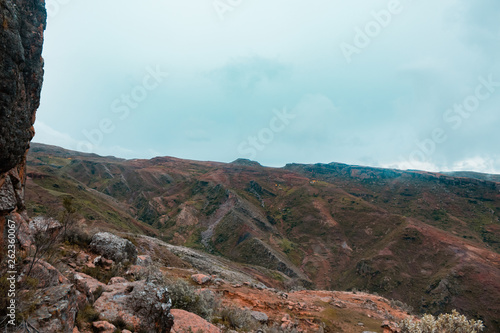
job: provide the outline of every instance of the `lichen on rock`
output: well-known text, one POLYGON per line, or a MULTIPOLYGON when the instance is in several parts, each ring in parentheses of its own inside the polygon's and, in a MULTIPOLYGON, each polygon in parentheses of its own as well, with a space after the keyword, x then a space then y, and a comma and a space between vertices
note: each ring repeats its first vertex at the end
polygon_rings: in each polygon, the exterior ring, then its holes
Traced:
POLYGON ((137 259, 137 250, 135 246, 128 240, 117 236, 108 232, 99 232, 93 236, 91 241, 90 248, 97 253, 102 255, 107 258, 115 261, 116 262, 128 261, 132 263, 135 263, 137 259))

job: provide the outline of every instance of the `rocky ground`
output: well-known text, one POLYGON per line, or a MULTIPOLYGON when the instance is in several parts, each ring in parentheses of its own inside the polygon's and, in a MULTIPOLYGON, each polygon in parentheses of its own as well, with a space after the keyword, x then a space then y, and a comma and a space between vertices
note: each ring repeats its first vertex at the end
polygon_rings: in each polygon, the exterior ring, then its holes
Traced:
MULTIPOLYGON (((26 296, 33 299, 32 307, 26 310, 26 320, 23 325, 44 332, 163 332, 233 332, 237 331, 260 332, 382 332, 382 325, 408 318, 408 314, 385 298, 360 292, 316 291, 309 290, 286 291, 267 286, 256 272, 222 258, 187 248, 171 245, 147 236, 125 235, 119 236, 106 232, 98 232, 91 237, 83 231, 70 231, 87 235, 88 244, 68 241, 54 244, 55 248, 50 256, 36 260, 32 268, 33 257, 25 258, 22 280, 36 287, 36 291, 25 290, 26 296), (211 315, 204 318, 175 303, 179 297, 178 293, 171 296, 175 304, 171 304, 169 286, 184 281, 188 289, 195 294, 210 294, 213 302, 208 305, 211 315)), ((53 232, 57 232, 61 226, 54 220, 39 218, 29 224, 32 229, 43 227, 44 223, 53 232)), ((190 298, 187 292, 180 297, 190 298)))

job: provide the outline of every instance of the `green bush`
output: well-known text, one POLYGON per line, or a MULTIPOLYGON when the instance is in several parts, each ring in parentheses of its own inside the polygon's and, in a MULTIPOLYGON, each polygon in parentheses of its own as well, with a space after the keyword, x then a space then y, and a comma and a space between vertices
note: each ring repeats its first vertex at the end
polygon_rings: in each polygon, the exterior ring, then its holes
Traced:
POLYGON ((484 328, 483 321, 469 320, 463 315, 462 315, 455 310, 453 310, 451 314, 440 314, 437 318, 431 315, 425 315, 420 321, 416 321, 409 319, 403 321, 398 325, 401 329, 401 333, 475 333, 482 332, 484 328))

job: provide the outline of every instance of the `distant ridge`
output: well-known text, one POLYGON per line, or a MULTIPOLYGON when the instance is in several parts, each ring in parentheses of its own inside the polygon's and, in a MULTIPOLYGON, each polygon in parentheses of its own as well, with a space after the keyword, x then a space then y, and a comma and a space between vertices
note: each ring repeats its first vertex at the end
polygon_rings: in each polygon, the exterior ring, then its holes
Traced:
POLYGON ((44 152, 52 154, 53 156, 62 157, 80 156, 81 157, 103 157, 114 160, 119 161, 124 161, 125 159, 112 156, 103 156, 93 153, 88 153, 70 150, 57 146, 53 145, 49 145, 41 143, 31 142, 30 147, 30 152, 44 152))
POLYGON ((259 162, 246 159, 240 158, 230 163, 231 164, 249 166, 258 167, 262 167, 262 166, 259 162))
MULTIPOLYGON (((398 177, 404 174, 418 176, 420 177, 425 176, 432 178, 446 177, 461 178, 466 178, 476 180, 500 183, 500 174, 489 174, 470 171, 461 171, 435 172, 419 170, 404 170, 387 168, 345 164, 346 163, 332 162, 327 164, 323 163, 306 164, 300 163, 289 163, 280 169, 299 171, 305 171, 307 170, 321 173, 334 171, 347 174, 354 171, 370 174, 369 178, 372 177, 391 178, 398 177)), ((33 153, 44 152, 59 157, 72 157, 103 158, 118 161, 126 161, 126 159, 112 156, 103 156, 93 153, 87 153, 66 149, 58 146, 32 142, 29 150, 33 153)), ((258 162, 243 158, 239 158, 229 163, 215 162, 206 162, 166 156, 147 159, 143 160, 158 161, 184 162, 207 163, 213 163, 217 165, 227 164, 254 167, 267 168, 258 162)))
POLYGON ((455 177, 471 178, 474 179, 490 181, 496 182, 500 182, 500 175, 496 174, 489 174, 476 172, 466 171, 455 171, 451 172, 443 172, 443 174, 455 177))

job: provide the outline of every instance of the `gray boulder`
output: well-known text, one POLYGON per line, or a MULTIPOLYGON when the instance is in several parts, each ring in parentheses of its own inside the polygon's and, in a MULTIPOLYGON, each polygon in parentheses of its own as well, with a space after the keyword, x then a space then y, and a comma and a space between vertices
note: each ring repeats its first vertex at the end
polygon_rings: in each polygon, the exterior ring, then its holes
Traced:
POLYGON ((266 313, 256 311, 252 311, 251 314, 252 318, 259 322, 263 324, 265 324, 267 323, 269 319, 266 313))
POLYGON ((135 246, 128 240, 117 236, 108 232, 99 232, 93 236, 90 246, 92 250, 108 259, 114 260, 116 262, 129 261, 135 263, 137 259, 137 250, 135 246))
POLYGON ((172 305, 168 290, 165 286, 143 280, 132 282, 120 279, 113 279, 107 287, 104 293, 98 298, 94 304, 95 309, 99 312, 101 320, 113 321, 119 318, 123 319, 127 324, 133 326, 136 331, 142 329, 148 332, 163 333, 169 333, 173 325, 173 317, 170 313, 170 309, 172 305))

